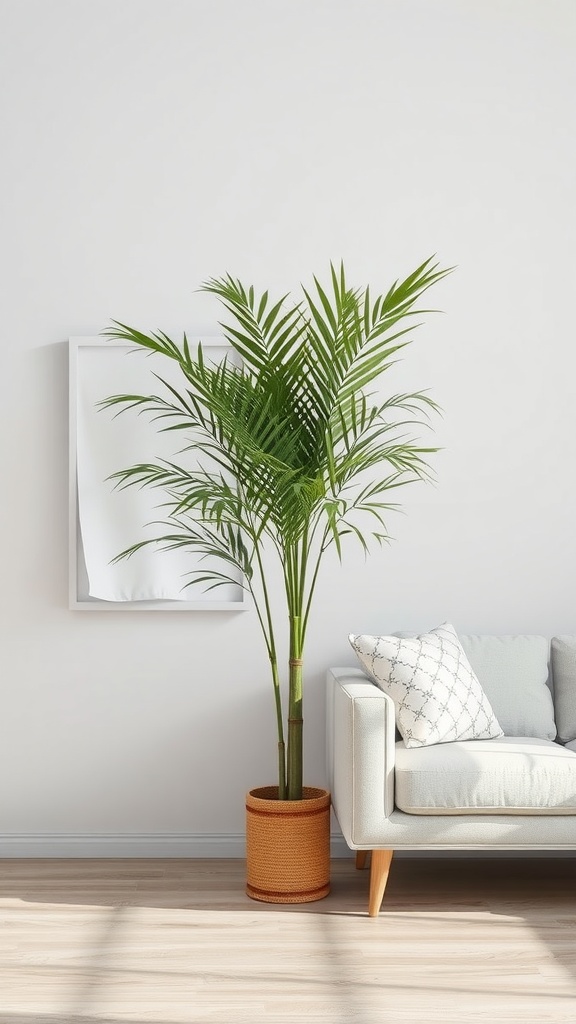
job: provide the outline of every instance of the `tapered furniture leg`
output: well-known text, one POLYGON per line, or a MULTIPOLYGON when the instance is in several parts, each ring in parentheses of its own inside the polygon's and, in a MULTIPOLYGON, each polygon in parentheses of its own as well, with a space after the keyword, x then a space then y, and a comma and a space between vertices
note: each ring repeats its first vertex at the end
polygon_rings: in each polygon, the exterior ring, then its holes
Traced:
POLYGON ((369 908, 369 916, 373 917, 378 916, 383 898, 387 882, 393 854, 393 850, 374 849, 372 853, 370 879, 369 908))
POLYGON ((367 856, 370 851, 366 850, 356 850, 356 856, 355 865, 358 870, 364 869, 366 862, 367 856))

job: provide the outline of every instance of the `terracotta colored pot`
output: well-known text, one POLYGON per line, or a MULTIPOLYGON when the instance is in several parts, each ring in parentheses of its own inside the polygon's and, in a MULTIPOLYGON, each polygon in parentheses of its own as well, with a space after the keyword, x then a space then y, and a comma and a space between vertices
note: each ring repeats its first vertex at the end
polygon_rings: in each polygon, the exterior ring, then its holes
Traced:
POLYGON ((330 890, 330 793, 321 789, 304 787, 302 801, 277 800, 277 787, 260 787, 249 792, 246 799, 246 825, 247 893, 252 899, 270 903, 292 904, 316 901, 327 896, 330 890))

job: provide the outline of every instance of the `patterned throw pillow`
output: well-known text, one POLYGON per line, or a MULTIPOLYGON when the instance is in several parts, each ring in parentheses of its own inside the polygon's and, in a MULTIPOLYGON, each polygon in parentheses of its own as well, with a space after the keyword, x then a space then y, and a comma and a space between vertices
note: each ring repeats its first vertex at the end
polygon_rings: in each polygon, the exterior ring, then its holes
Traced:
POLYGON ((390 695, 395 705, 397 725, 407 747, 418 747, 463 740, 495 738, 504 735, 489 702, 468 661, 452 624, 446 623, 427 633, 411 638, 388 636, 350 635, 349 640, 363 667, 383 691, 390 695))

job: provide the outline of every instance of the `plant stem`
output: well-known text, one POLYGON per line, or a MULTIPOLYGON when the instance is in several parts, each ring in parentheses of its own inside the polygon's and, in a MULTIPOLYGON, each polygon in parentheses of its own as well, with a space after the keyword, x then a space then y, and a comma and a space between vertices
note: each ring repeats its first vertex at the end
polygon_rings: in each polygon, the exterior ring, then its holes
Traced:
POLYGON ((300 625, 300 618, 290 615, 289 700, 287 779, 287 795, 289 800, 297 800, 302 798, 303 765, 303 726, 302 713, 303 709, 302 694, 302 657, 300 625))
POLYGON ((274 633, 270 603, 262 561, 260 548, 257 543, 254 548, 254 552, 258 566, 265 610, 266 624, 260 610, 259 604, 251 584, 250 588, 255 604, 262 631, 264 635, 268 652, 271 668, 277 724, 278 746, 278 797, 283 800, 286 796, 286 751, 284 734, 282 700, 274 633))
POLYGON ((285 563, 286 585, 289 620, 289 684, 288 717, 287 780, 287 794, 289 800, 302 799, 303 767, 303 703, 302 684, 303 680, 302 665, 302 620, 301 616, 306 559, 306 551, 296 543, 287 547, 285 563))
POLYGON ((327 528, 323 534, 314 569, 307 598, 303 603, 302 640, 302 644, 304 645, 311 606, 314 593, 324 553, 326 549, 326 542, 328 534, 327 528))
POLYGON ((280 684, 277 659, 271 657, 271 665, 278 730, 278 799, 286 799, 287 794, 286 779, 286 752, 283 731, 283 719, 281 697, 280 684))

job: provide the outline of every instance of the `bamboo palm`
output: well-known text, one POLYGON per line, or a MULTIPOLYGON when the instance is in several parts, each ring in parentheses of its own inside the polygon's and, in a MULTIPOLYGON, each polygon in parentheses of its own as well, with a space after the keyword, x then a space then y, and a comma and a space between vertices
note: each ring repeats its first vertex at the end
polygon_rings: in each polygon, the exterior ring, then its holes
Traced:
POLYGON ((343 267, 332 267, 327 288, 315 277, 299 303, 290 304, 286 295, 273 300, 228 275, 208 280, 202 289, 217 296, 228 315, 221 327, 230 346, 242 358, 240 366, 225 358, 218 365, 207 364, 201 343, 193 351, 185 335, 179 345, 162 332, 145 334, 115 320, 105 336, 125 340, 178 363, 183 385, 177 388, 159 376, 160 395, 113 395, 102 402, 103 407, 147 412, 161 430, 186 431, 193 437, 175 460, 138 464, 118 471, 113 477, 118 487, 140 486, 160 488, 165 515, 155 538, 140 541, 117 556, 124 559, 147 544, 190 550, 200 556, 216 556, 221 568, 193 570, 188 584, 215 588, 237 579, 238 570, 254 601, 271 668, 277 721, 279 796, 299 800, 303 791, 303 657, 314 593, 325 552, 333 545, 341 559, 345 538, 355 540, 366 553, 371 543, 389 540, 384 516, 397 504, 390 501, 397 488, 429 476, 427 457, 436 449, 421 446, 407 433, 415 423, 422 424, 437 405, 422 390, 377 399, 368 390, 396 360, 424 312, 415 305, 424 292, 450 272, 429 259, 385 294, 372 298, 368 289, 349 288, 343 267), (285 730, 274 616, 271 603, 271 581, 277 572, 283 583, 289 649, 287 722, 285 730), (206 461, 203 467, 186 468, 186 454, 199 447, 206 461))

